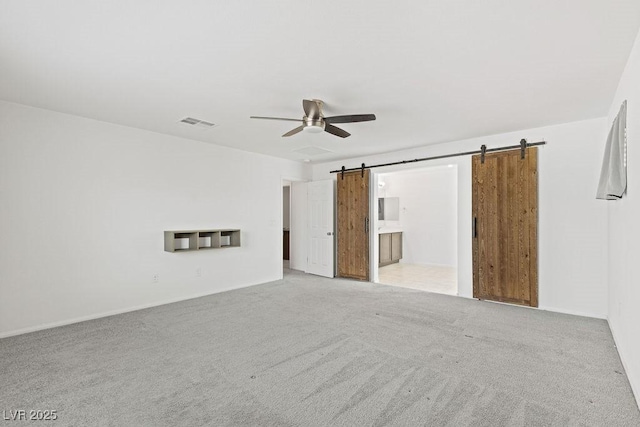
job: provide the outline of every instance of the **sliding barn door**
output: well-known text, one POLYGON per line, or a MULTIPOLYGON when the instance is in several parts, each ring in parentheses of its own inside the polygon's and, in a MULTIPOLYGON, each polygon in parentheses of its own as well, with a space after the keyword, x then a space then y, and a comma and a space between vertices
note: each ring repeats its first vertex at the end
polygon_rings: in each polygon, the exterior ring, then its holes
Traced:
POLYGON ((473 296, 476 298, 538 307, 537 260, 537 147, 528 147, 523 160, 520 150, 486 154, 483 164, 480 155, 472 156, 472 166, 473 254, 473 296))
POLYGON ((365 170, 363 175, 361 171, 337 174, 337 214, 338 276, 363 280, 369 280, 369 170, 365 170))

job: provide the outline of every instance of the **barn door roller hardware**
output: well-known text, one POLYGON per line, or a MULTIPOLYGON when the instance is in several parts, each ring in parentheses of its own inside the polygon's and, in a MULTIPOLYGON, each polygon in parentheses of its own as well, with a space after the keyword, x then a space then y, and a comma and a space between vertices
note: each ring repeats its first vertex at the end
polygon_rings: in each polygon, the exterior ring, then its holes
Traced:
POLYGON ((332 173, 342 173, 342 179, 344 179, 344 173, 352 171, 360 170, 363 177, 364 175, 364 169, 370 169, 374 168, 412 163, 455 157, 480 154, 482 163, 486 153, 517 149, 521 149, 521 158, 524 158, 527 147, 546 145, 546 141, 541 141, 533 143, 527 143, 525 139, 522 139, 518 145, 507 146, 492 148, 487 148, 483 144, 480 150, 470 151, 436 156, 406 160, 367 166, 363 163, 360 167, 350 168, 345 168, 343 165, 341 169, 329 171, 332 173))

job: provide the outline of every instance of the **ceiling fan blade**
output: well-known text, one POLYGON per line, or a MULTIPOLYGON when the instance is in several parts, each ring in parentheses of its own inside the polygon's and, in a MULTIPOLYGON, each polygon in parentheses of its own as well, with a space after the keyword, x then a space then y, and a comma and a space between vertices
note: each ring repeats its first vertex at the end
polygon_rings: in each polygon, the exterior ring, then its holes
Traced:
POLYGON ((375 114, 358 114, 356 115, 345 115, 339 116, 325 117, 324 120, 327 123, 349 123, 356 122, 371 121, 376 120, 375 114))
POLYGON ((302 122, 302 120, 300 119, 283 118, 271 117, 254 116, 250 116, 250 118, 255 119, 260 119, 275 120, 294 121, 298 122, 302 122))
POLYGON ((282 135, 282 137, 288 137, 296 134, 300 132, 304 129, 305 126, 303 125, 300 126, 282 135))
POLYGON ((337 136, 344 138, 349 137, 351 134, 342 129, 327 123, 325 123, 325 131, 337 136))
POLYGON ((321 110, 319 105, 317 101, 311 100, 303 99, 303 108, 307 117, 311 119, 319 119, 321 115, 321 110))

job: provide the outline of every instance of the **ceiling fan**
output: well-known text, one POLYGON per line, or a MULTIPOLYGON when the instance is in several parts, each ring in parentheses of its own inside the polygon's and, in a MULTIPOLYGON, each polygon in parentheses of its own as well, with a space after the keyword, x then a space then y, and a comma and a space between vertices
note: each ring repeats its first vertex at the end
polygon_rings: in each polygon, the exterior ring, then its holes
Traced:
POLYGON ((372 114, 340 115, 340 116, 324 117, 322 111, 323 101, 315 99, 309 100, 303 99, 304 118, 298 119, 252 116, 249 118, 258 119, 279 120, 301 122, 302 124, 294 129, 281 136, 288 137, 296 134, 304 130, 313 133, 318 133, 324 131, 343 138, 350 136, 350 134, 344 130, 333 125, 335 123, 350 123, 376 120, 376 116, 372 114))

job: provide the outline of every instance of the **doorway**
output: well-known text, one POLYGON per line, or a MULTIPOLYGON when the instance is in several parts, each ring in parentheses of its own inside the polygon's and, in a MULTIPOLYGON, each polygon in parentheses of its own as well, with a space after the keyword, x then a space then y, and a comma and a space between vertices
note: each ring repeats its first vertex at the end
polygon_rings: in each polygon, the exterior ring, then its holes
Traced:
POLYGON ((374 205, 375 228, 373 236, 377 266, 377 283, 451 295, 458 295, 457 247, 458 221, 458 174, 457 165, 452 164, 393 172, 376 174, 374 184, 377 201, 374 205))
POLYGON ((291 179, 282 179, 282 257, 283 275, 293 270, 329 277, 335 277, 334 264, 334 193, 335 182, 331 180, 309 182, 291 179))

